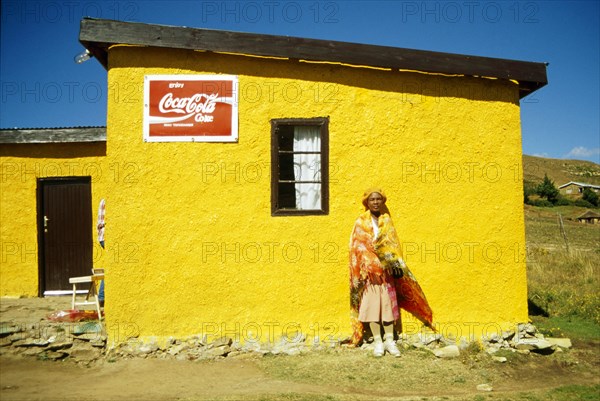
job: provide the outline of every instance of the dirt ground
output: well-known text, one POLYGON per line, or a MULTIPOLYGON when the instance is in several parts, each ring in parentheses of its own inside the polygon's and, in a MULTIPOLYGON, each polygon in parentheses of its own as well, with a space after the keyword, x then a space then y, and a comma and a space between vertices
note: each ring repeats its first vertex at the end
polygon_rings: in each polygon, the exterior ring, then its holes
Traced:
MULTIPOLYGON (((101 360, 88 365, 77 364, 71 361, 44 361, 5 352, 0 353, 0 400, 86 400, 93 401, 116 400, 297 400, 313 399, 322 400, 449 400, 503 399, 497 395, 508 396, 526 392, 542 394, 549 389, 575 384, 588 385, 600 385, 600 342, 582 342, 574 340, 573 349, 547 356, 533 355, 518 355, 504 363, 494 362, 484 353, 451 359, 438 359, 423 351, 408 350, 398 359, 389 358, 375 359, 361 349, 341 349, 334 352, 314 352, 309 355, 268 357, 254 356, 229 358, 213 361, 187 361, 148 359, 101 360), (378 386, 376 377, 372 384, 367 377, 361 377, 361 371, 367 376, 386 375, 396 386, 378 386), (477 385, 486 382, 493 384, 493 394, 476 390, 477 385), (347 365, 357 365, 354 370, 347 365)), ((50 312, 60 309, 68 309, 69 300, 65 297, 45 299, 0 300, 0 321, 22 324, 38 322, 50 312)))

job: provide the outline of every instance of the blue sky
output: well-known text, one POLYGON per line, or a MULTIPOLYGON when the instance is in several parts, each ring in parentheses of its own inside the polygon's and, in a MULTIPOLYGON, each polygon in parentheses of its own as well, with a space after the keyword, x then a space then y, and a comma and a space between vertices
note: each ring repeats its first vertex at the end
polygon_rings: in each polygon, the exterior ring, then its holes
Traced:
POLYGON ((600 162, 600 9, 598 1, 320 1, 313 0, 233 1, 87 1, 66 0, 20 1, 2 0, 0 73, 1 77, 0 128, 12 128, 105 125, 107 84, 105 71, 95 59, 77 66, 72 59, 84 49, 78 41, 79 22, 83 16, 131 21, 325 39, 549 63, 548 72, 549 85, 521 100, 523 148, 525 154, 556 158, 572 158, 600 162))

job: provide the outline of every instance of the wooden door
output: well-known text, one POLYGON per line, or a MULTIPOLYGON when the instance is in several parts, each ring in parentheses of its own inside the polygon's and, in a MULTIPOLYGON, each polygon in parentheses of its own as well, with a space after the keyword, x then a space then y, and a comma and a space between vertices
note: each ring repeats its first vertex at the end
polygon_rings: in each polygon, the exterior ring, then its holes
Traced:
POLYGON ((37 197, 38 207, 39 279, 39 296, 57 294, 72 290, 69 278, 91 274, 93 253, 91 189, 91 177, 59 177, 38 179, 37 197))

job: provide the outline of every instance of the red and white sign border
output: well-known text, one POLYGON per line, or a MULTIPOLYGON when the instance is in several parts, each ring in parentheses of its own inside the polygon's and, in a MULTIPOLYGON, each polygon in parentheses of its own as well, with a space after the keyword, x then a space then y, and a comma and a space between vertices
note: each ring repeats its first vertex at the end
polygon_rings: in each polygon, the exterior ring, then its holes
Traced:
POLYGON ((143 123, 143 130, 144 142, 238 142, 238 100, 237 96, 238 84, 238 77, 234 75, 208 75, 204 74, 194 75, 183 75, 174 74, 170 75, 144 75, 144 100, 143 123), (150 82, 155 80, 192 81, 198 81, 231 80, 234 99, 232 103, 231 124, 231 134, 228 136, 194 136, 190 135, 182 136, 149 136, 150 104, 150 82))

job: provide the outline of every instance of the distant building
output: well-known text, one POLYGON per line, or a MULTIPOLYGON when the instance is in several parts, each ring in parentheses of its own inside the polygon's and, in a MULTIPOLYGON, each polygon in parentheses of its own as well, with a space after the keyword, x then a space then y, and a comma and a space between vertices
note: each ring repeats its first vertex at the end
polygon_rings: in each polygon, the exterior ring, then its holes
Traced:
POLYGON ((592 211, 587 211, 587 212, 576 218, 581 223, 594 224, 598 224, 600 221, 600 214, 597 213, 592 211))
POLYGON ((575 182, 572 181, 562 185, 558 188, 561 194, 573 198, 578 198, 582 197, 585 188, 589 188, 596 193, 600 194, 600 185, 594 185, 585 183, 575 182))

